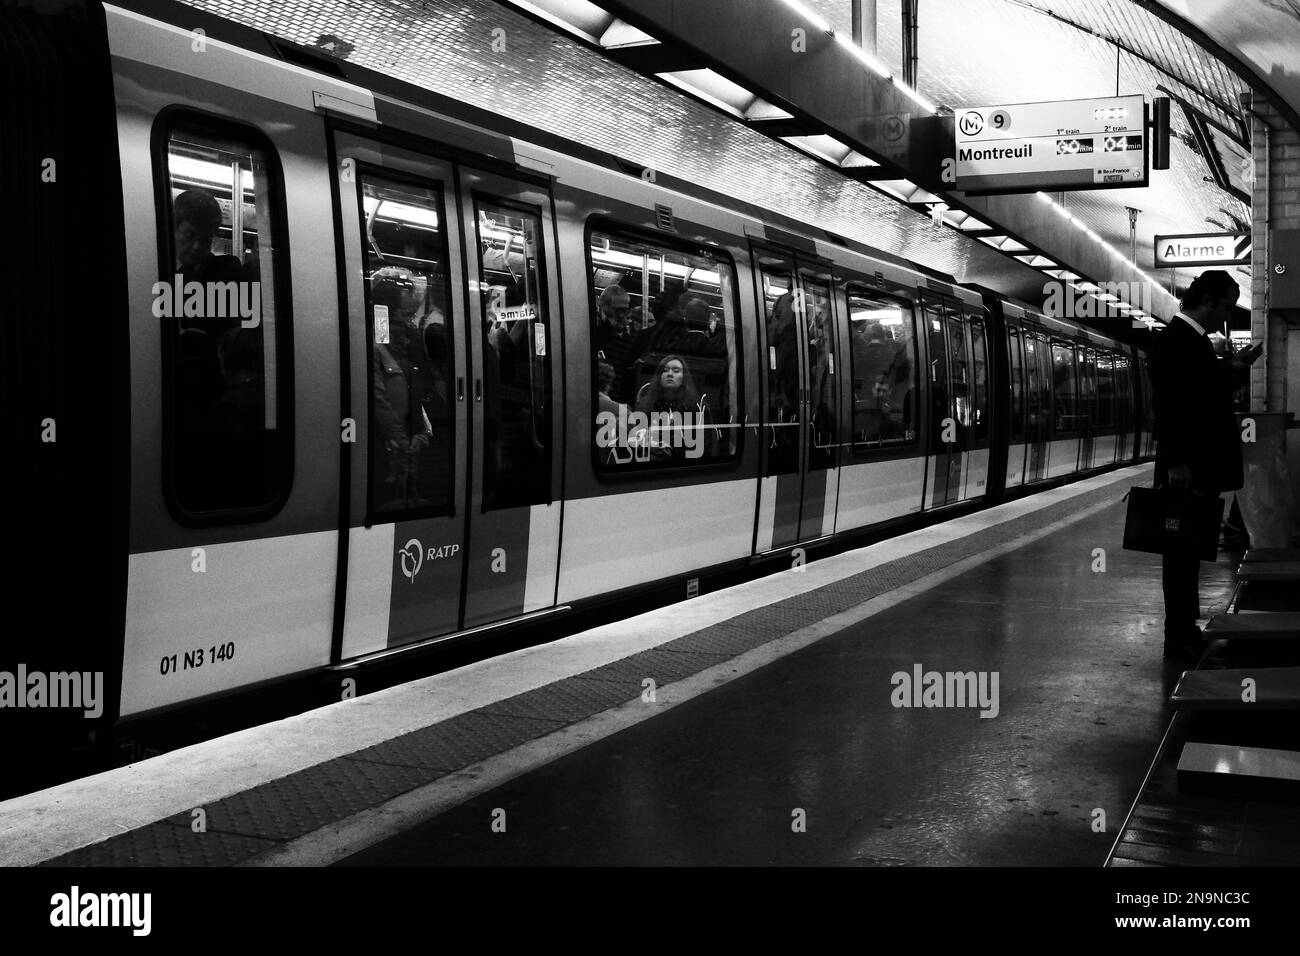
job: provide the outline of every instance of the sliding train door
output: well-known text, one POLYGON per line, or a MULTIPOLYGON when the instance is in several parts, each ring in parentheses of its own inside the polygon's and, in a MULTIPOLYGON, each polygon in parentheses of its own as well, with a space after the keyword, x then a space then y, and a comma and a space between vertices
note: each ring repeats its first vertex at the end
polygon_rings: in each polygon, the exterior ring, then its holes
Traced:
POLYGON ((470 287, 466 329, 472 382, 470 467, 464 627, 472 627, 553 606, 559 557, 562 414, 561 309, 550 196, 548 188, 462 167, 459 171, 461 221, 470 287))
POLYGON ((992 431, 986 313, 955 298, 930 291, 922 291, 922 305, 929 346, 929 375, 930 399, 929 444, 931 462, 927 485, 926 506, 931 508, 979 497, 986 492, 992 431))
POLYGON ((814 259, 755 247, 754 258, 766 332, 767 402, 762 432, 762 473, 755 551, 761 553, 828 535, 834 532, 839 473, 839 422, 832 273, 828 264, 814 259))
POLYGON ((540 610, 554 604, 560 526, 559 387, 562 379, 559 299, 549 190, 341 131, 335 133, 338 201, 347 308, 342 330, 351 373, 345 424, 348 496, 345 605, 337 660, 348 660, 540 610))
POLYGON ((336 132, 336 183, 346 305, 340 328, 350 370, 350 388, 345 396, 343 433, 347 505, 344 560, 347 570, 344 617, 336 659, 351 659, 459 629, 466 546, 469 365, 462 255, 456 211, 455 176, 450 164, 407 150, 336 132))

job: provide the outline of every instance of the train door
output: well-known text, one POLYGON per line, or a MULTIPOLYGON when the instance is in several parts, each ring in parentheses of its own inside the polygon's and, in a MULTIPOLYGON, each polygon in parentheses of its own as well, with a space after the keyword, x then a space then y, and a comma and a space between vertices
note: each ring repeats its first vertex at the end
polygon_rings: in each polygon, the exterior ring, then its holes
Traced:
POLYGON ((1085 471, 1095 466, 1098 441, 1098 430, 1099 424, 1096 389, 1096 351, 1090 347, 1079 346, 1077 350, 1078 356, 1079 423, 1080 435, 1080 446, 1078 464, 1078 471, 1085 471))
POLYGON ((1076 360, 1076 349, 1073 343, 1054 339, 1050 343, 1053 422, 1048 457, 1048 478, 1054 478, 1073 473, 1079 468, 1080 436, 1080 417, 1078 386, 1078 364, 1076 360))
POLYGON ((952 299, 925 292, 922 298, 929 348, 930 417, 928 427, 931 461, 926 506, 934 507, 958 501, 962 496, 962 466, 968 439, 971 405, 971 377, 969 340, 963 316, 952 299))
POLYGON ((458 630, 461 620, 461 597, 466 551, 469 348, 466 335, 462 253, 454 212, 457 206, 452 165, 406 150, 339 133, 335 135, 338 198, 346 305, 341 331, 351 373, 345 413, 346 486, 346 602, 338 658, 347 659, 458 630))
POLYGON ((1024 484, 1027 454, 1026 433, 1026 384, 1025 363, 1021 329, 1009 322, 1006 326, 1006 340, 1008 345, 1009 399, 1009 427, 1006 431, 1009 438, 1005 484, 1009 489, 1024 484))
POLYGON ((838 486, 838 390, 836 386, 835 329, 831 271, 825 263, 755 248, 755 260, 765 316, 767 373, 767 403, 764 426, 763 463, 756 551, 760 553, 833 533, 838 486))
POLYGON ((1111 379, 1114 398, 1116 437, 1114 461, 1119 462, 1126 461, 1131 455, 1130 449, 1132 422, 1132 401, 1129 389, 1128 364, 1126 358, 1121 354, 1111 352, 1108 356, 1111 368, 1111 379))
POLYGON ((981 309, 965 313, 964 324, 968 345, 966 353, 969 383, 968 403, 962 411, 966 429, 962 473, 963 479, 961 499, 970 499, 984 495, 988 487, 992 425, 992 404, 990 398, 990 365, 988 359, 987 337, 988 319, 987 313, 981 309))
POLYGON ((1044 337, 1039 333, 1026 329, 1024 335, 1026 390, 1026 449, 1025 482, 1028 483, 1046 478, 1052 407, 1051 370, 1048 346, 1044 337))
POLYGON ((461 216, 469 278, 467 339, 470 353, 472 386, 469 509, 464 626, 470 627, 553 606, 559 555, 562 415, 558 414, 563 376, 561 344, 561 312, 550 192, 546 187, 463 167, 460 171, 461 216))

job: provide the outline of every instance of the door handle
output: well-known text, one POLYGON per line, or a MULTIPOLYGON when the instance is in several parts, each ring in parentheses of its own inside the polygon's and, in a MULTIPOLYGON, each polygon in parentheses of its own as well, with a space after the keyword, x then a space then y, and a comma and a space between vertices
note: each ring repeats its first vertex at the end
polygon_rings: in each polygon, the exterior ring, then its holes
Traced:
POLYGON ((475 402, 482 402, 482 380, 475 378, 475 402))
POLYGON ((464 401, 465 396, 464 377, 457 377, 457 401, 459 402, 464 401))

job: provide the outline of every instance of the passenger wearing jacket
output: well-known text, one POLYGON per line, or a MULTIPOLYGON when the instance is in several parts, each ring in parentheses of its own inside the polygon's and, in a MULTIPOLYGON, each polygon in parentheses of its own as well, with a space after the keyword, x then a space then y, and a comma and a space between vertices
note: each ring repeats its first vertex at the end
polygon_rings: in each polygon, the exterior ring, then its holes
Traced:
MULTIPOLYGON (((373 400, 375 430, 372 460, 376 469, 385 467, 381 478, 388 500, 379 507, 415 507, 418 503, 418 456, 431 442, 432 428, 423 409, 424 401, 421 379, 426 366, 422 337, 416 323, 416 302, 414 277, 407 269, 387 266, 372 276, 371 297, 375 307, 388 309, 388 342, 377 341, 372 350, 373 400)), ((381 324, 376 322, 377 338, 381 324)))
MULTIPOLYGON (((1262 351, 1262 345, 1244 349, 1228 360, 1217 356, 1208 334, 1223 330, 1240 293, 1237 284, 1225 270, 1209 270, 1196 277, 1182 299, 1183 308, 1156 337, 1151 348, 1150 367, 1157 438, 1155 483, 1210 496, 1242 487, 1243 479, 1240 437, 1232 396, 1262 351)), ((1162 577, 1165 607, 1164 652, 1166 657, 1200 656, 1201 638, 1195 622, 1199 615, 1199 561, 1194 554, 1164 554, 1162 577)))

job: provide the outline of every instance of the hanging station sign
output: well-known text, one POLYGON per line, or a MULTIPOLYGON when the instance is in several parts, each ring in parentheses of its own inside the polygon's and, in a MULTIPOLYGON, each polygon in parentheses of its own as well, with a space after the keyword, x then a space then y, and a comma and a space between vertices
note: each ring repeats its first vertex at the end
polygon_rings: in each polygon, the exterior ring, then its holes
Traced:
POLYGON ((1228 266, 1250 264, 1252 244, 1250 234, 1222 232, 1218 233, 1188 234, 1155 236, 1154 268, 1176 268, 1186 266, 1228 266))
POLYGON ((1140 95, 1120 97, 957 109, 955 113, 956 189, 969 194, 1017 193, 1145 186, 1148 181, 1148 138, 1145 99, 1140 95))

